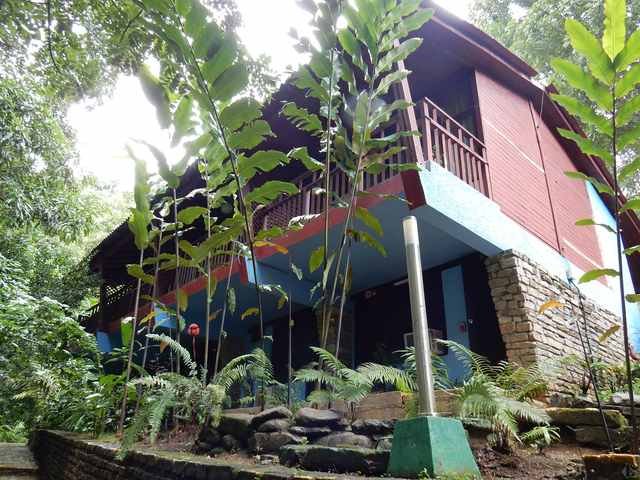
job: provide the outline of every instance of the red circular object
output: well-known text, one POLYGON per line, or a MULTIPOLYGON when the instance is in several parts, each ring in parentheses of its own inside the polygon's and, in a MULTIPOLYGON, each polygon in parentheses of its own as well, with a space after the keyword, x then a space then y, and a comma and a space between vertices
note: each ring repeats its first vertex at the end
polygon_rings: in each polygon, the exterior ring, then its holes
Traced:
POLYGON ((188 335, 192 336, 193 337, 198 336, 200 332, 200 327, 197 323, 193 323, 189 325, 187 329, 188 335))

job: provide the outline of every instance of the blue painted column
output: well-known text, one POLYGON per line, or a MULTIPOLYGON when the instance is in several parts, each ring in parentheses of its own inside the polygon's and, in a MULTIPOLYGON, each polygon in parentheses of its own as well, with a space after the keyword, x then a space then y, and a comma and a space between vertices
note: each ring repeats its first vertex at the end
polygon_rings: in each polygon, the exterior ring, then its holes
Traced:
MULTIPOLYGON (((441 275, 443 291, 444 309, 447 333, 447 339, 454 341, 468 348, 470 346, 467 319, 467 313, 463 279, 462 266, 456 266, 442 271, 441 275)), ((456 358, 453 352, 449 351, 443 358, 447 366, 451 380, 462 380, 469 373, 465 366, 456 358)))

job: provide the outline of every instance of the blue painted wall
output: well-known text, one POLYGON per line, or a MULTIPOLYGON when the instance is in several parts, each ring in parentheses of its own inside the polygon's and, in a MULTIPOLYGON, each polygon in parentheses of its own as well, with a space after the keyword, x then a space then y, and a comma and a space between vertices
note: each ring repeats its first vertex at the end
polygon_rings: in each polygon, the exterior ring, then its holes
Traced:
MULTIPOLYGON (((443 290, 444 308, 447 332, 447 339, 454 341, 466 347, 469 347, 469 336, 467 327, 467 314, 464 287, 462 266, 456 266, 442 271, 441 275, 443 290)), ((443 358, 447 366, 450 379, 454 381, 459 381, 465 378, 469 370, 456 358, 453 352, 449 351, 443 358)))

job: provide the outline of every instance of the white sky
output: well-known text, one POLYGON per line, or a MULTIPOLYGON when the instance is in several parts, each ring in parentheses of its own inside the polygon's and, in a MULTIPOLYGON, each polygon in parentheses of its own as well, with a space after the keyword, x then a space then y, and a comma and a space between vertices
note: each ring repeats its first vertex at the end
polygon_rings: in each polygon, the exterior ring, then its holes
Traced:
MULTIPOLYGON (((120 190, 131 191, 133 182, 133 166, 123 147, 134 139, 144 139, 169 153, 169 140, 156 121, 154 109, 147 101, 136 77, 121 76, 117 82, 112 96, 100 105, 90 109, 84 104, 73 105, 68 111, 68 119, 76 132, 77 146, 80 156, 78 168, 80 173, 92 173, 105 182, 113 183, 120 190)), ((299 63, 299 54, 294 50, 288 32, 293 27, 303 32, 308 20, 307 14, 295 5, 295 0, 236 0, 243 18, 243 25, 239 32, 243 41, 252 55, 268 54, 271 58, 274 69, 278 72, 283 72, 299 63)), ((442 6, 461 17, 466 19, 471 0, 435 0, 442 6)))

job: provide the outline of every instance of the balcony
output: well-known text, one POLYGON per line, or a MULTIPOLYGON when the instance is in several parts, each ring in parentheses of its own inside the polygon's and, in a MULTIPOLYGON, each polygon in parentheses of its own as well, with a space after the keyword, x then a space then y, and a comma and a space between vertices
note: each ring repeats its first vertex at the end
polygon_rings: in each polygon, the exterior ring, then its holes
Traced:
MULTIPOLYGON (((426 97, 416 106, 419 131, 422 135, 422 147, 426 162, 435 162, 481 193, 490 198, 491 190, 485 144, 477 138, 426 97)), ((299 190, 297 194, 280 199, 254 213, 253 228, 255 232, 273 227, 287 227, 291 219, 301 216, 319 214, 323 211, 325 198, 323 177, 320 172, 308 172, 292 180, 299 190)), ((97 325, 97 320, 102 319, 107 321, 124 316, 132 310, 134 290, 131 286, 116 289, 103 300, 104 310, 101 315, 99 305, 94 306, 86 315, 85 322, 90 325, 97 325)), ((414 162, 411 156, 411 151, 407 149, 386 160, 386 168, 379 174, 364 174, 360 180, 362 190, 368 190, 398 175, 398 165, 414 162)), ((330 188, 333 197, 346 198, 351 192, 351 181, 343 171, 336 168, 330 173, 330 188)), ((183 267, 178 269, 179 284, 184 285, 198 278, 203 270, 193 267, 183 267)), ((230 259, 228 254, 221 254, 212 258, 211 265, 212 269, 229 263, 230 259)), ((166 294, 175 288, 174 281, 164 282, 166 287, 160 289, 159 295, 166 294)))

